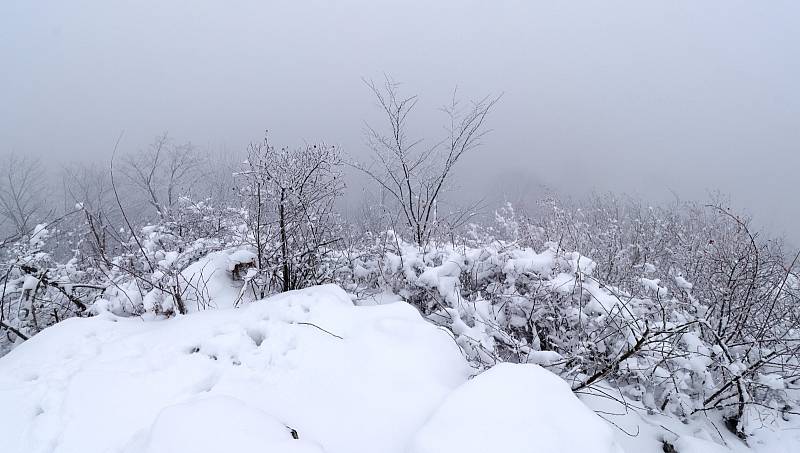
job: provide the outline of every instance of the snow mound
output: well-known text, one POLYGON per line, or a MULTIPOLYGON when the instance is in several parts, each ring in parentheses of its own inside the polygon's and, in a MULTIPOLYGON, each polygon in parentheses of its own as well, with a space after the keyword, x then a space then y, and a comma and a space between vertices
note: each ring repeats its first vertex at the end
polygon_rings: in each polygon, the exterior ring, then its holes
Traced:
POLYGON ((317 446, 308 442, 293 439, 290 429, 262 411, 249 406, 239 400, 228 397, 217 396, 168 407, 159 414, 142 445, 137 441, 127 449, 132 452, 161 453, 190 452, 195 453, 212 453, 229 452, 244 453, 253 452, 310 453, 323 451, 317 446))
POLYGON ((190 312, 199 311, 211 308, 229 308, 237 306, 244 302, 249 302, 254 299, 252 291, 246 291, 245 282, 234 278, 234 272, 237 266, 255 262, 255 253, 245 249, 230 249, 217 252, 213 252, 186 267, 181 273, 180 283, 185 301, 186 309, 190 312))
POLYGON ((466 380, 470 369, 449 333, 426 322, 412 306, 402 303, 357 308, 342 289, 329 285, 284 294, 235 309, 207 310, 163 321, 143 321, 137 318, 118 318, 111 315, 69 319, 43 331, 0 360, 0 436, 3 453, 65 453, 114 452, 135 453, 224 451, 234 453, 255 451, 353 453, 400 453, 448 393, 466 380), (291 438, 292 428, 299 439, 291 438))
POLYGON ((680 453, 729 453, 731 450, 713 442, 689 436, 680 436, 673 444, 676 451, 680 453))
POLYGON ((542 452, 577 453, 621 453, 611 428, 574 396, 565 381, 537 365, 527 364, 499 364, 456 389, 451 394, 415 438, 411 449, 411 453, 483 453, 488 452, 519 453, 542 452))

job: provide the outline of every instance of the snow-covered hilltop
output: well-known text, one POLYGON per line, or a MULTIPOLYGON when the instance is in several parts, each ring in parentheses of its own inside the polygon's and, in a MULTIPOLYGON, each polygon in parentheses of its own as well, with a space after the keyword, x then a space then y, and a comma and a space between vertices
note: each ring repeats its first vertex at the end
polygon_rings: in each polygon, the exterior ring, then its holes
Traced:
POLYGON ((4 452, 129 452, 324 452, 335 453, 484 451, 475 446, 504 445, 504 451, 585 451, 590 444, 597 452, 616 452, 610 427, 579 403, 562 380, 533 365, 499 368, 468 382, 470 369, 449 333, 423 320, 414 308, 401 302, 377 306, 355 307, 345 292, 334 286, 322 286, 285 294, 241 308, 213 310, 164 321, 145 322, 135 318, 118 318, 110 315, 64 321, 23 344, 0 361, 0 435, 4 452), (497 412, 535 405, 542 408, 532 416, 510 421, 521 426, 532 423, 531 431, 518 439, 504 431, 505 419, 497 412), (458 439, 474 446, 458 447, 458 439), (479 443, 468 441, 479 433, 479 443))
POLYGON ((728 451, 715 441, 729 442, 734 452, 747 450, 731 433, 719 437, 706 425, 684 426, 673 420, 646 417, 643 412, 618 407, 599 392, 584 396, 590 405, 614 424, 607 423, 574 395, 565 381, 536 364, 500 364, 475 377, 451 334, 423 319, 415 308, 404 302, 357 306, 340 287, 327 285, 287 293, 241 307, 208 310, 171 319, 148 321, 105 313, 99 316, 66 320, 44 331, 0 359, 0 436, 5 453, 51 453, 122 452, 126 453, 217 452, 439 453, 520 452, 540 451, 618 453, 625 444, 629 451, 658 452, 666 439, 681 453, 728 451), (629 437, 624 430, 640 431, 638 437, 629 437))
POLYGON ((4 452, 90 452, 118 451, 137 452, 188 451, 260 451, 399 452, 448 393, 466 379, 469 370, 456 345, 445 332, 422 320, 416 310, 406 304, 355 308, 346 293, 334 286, 322 286, 282 295, 238 309, 211 310, 164 321, 145 322, 135 318, 121 319, 110 315, 63 321, 17 348, 0 362, 3 416, 0 431, 4 452), (292 428, 300 439, 279 448, 284 440, 292 441, 292 428))

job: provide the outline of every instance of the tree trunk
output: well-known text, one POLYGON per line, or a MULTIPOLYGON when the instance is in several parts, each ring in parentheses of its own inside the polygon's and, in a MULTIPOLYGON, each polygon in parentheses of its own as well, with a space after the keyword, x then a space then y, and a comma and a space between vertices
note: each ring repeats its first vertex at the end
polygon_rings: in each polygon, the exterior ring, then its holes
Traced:
POLYGON ((288 259, 288 250, 285 215, 285 209, 284 205, 285 201, 285 189, 281 189, 279 209, 279 224, 281 240, 282 263, 283 285, 283 292, 289 291, 292 287, 290 280, 290 271, 288 259))

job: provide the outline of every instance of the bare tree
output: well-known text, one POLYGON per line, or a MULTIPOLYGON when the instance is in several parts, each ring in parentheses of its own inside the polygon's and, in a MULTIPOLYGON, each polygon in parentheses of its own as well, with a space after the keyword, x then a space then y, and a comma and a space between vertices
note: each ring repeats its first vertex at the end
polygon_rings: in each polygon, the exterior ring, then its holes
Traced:
MULTIPOLYGON (((438 211, 441 196, 446 189, 454 168, 464 155, 481 145, 481 140, 488 131, 484 125, 485 119, 500 97, 487 96, 471 103, 464 110, 455 91, 449 105, 442 108, 448 119, 445 138, 426 147, 422 139, 410 138, 407 128, 407 120, 417 103, 417 96, 402 97, 399 90, 399 84, 387 78, 382 86, 372 82, 365 82, 375 96, 387 120, 388 131, 384 132, 367 125, 367 142, 373 154, 373 160, 370 165, 354 164, 358 168, 379 184, 382 191, 382 204, 386 207, 387 198, 392 201, 417 244, 423 246, 429 241, 435 229, 442 222, 442 215, 438 211)), ((463 216, 464 212, 457 212, 456 217, 463 216)))
POLYGON ((243 150, 233 151, 223 149, 214 151, 209 150, 202 154, 197 170, 200 176, 197 184, 192 188, 195 196, 205 199, 213 200, 214 204, 220 206, 232 206, 236 204, 235 199, 237 181, 234 175, 241 168, 241 164, 246 158, 246 154, 243 150))
POLYGON ((89 256, 98 257, 107 254, 112 244, 119 244, 123 241, 118 235, 115 226, 120 224, 119 211, 114 202, 108 171, 104 168, 93 164, 87 165, 76 165, 63 168, 63 175, 64 185, 67 197, 83 215, 83 223, 79 233, 82 237, 81 246, 89 256))
POLYGON ((191 143, 176 145, 166 133, 157 138, 147 149, 139 153, 128 156, 126 160, 125 173, 134 186, 144 194, 148 204, 155 209, 161 219, 166 220, 171 219, 172 212, 179 197, 187 193, 196 179, 198 168, 201 160, 191 143))
POLYGON ((43 192, 46 183, 44 171, 38 159, 22 157, 12 154, 3 158, 4 165, 0 171, 0 218, 9 223, 15 234, 20 235, 24 234, 30 230, 36 222, 41 221, 45 215, 46 205, 44 201, 43 192))

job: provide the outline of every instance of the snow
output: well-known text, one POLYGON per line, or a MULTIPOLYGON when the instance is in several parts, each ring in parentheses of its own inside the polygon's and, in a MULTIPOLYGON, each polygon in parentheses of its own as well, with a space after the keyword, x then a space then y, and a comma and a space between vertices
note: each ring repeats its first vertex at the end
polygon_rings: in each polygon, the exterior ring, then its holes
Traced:
POLYGON ((274 418, 240 400, 225 396, 213 396, 167 407, 160 413, 150 428, 126 448, 127 452, 162 453, 188 452, 197 453, 280 451, 284 453, 303 453, 322 452, 321 448, 313 443, 300 439, 292 439, 291 430, 274 418))
POLYGON ((158 263, 158 265, 164 268, 170 268, 178 258, 180 254, 176 251, 170 251, 165 253, 164 259, 160 260, 158 263))
POLYGON ((231 272, 237 264, 248 263, 255 259, 255 254, 245 249, 230 249, 217 252, 213 252, 186 267, 181 273, 180 283, 183 287, 187 310, 191 312, 203 310, 210 308, 228 308, 236 306, 244 302, 253 300, 253 295, 247 292, 243 281, 235 281, 231 272))
POLYGON ((731 450, 723 446, 710 441, 689 436, 682 436, 672 443, 678 453, 726 453, 731 451, 731 450))
POLYGON ((776 374, 762 374, 758 373, 758 382, 774 390, 780 390, 786 388, 786 385, 784 380, 780 375, 776 374))
POLYGON ((658 299, 661 299, 667 296, 668 290, 666 287, 660 286, 660 279, 655 279, 641 278, 640 281, 643 286, 647 289, 655 293, 658 299))
MULTIPOLYGON (((184 270, 184 276, 202 276, 211 304, 187 315, 164 319, 118 317, 104 310, 96 317, 67 319, 26 341, 0 360, 0 444, 2 453, 74 453, 97 452, 140 453, 193 452, 369 453, 574 452, 613 453, 629 452, 658 453, 667 442, 679 453, 726 451, 768 453, 800 451, 800 417, 789 415, 774 426, 750 431, 749 446, 727 431, 719 413, 699 413, 684 421, 646 411, 637 400, 622 404, 623 392, 605 384, 574 394, 566 382, 540 365, 559 368, 566 359, 554 351, 524 351, 530 364, 499 364, 470 379, 475 370, 468 365, 452 333, 423 319, 415 308, 386 291, 354 304, 351 296, 335 285, 318 286, 236 306, 231 300, 242 293, 228 270, 232 262, 247 262, 247 251, 214 252, 184 270)), ((456 314, 452 329, 488 341, 495 341, 483 328, 502 314, 481 298, 463 306, 479 322, 469 327, 456 314)), ((684 367, 703 370, 713 353, 695 333, 687 332, 680 338, 688 353, 684 367)), ((581 284, 603 310, 613 309, 616 298, 593 279, 579 283, 571 276, 571 285, 581 284)), ((460 261, 452 260, 435 267, 430 283, 438 286, 460 267, 460 261)), ((788 387, 778 374, 758 374, 759 383, 773 390, 788 387)), ((672 377, 669 371, 659 366, 653 371, 664 379, 672 377)), ((640 367, 632 357, 620 367, 640 367)))
POLYGON ((408 441, 451 390, 463 383, 471 371, 450 334, 422 319, 416 309, 403 302, 379 306, 355 307, 347 294, 336 286, 322 286, 284 294, 236 309, 209 310, 162 321, 143 321, 137 318, 118 318, 107 313, 91 318, 72 318, 47 329, 0 359, 0 436, 3 453, 76 452, 104 452, 229 451, 233 453, 256 451, 352 453, 403 452, 408 441), (285 437, 289 428, 296 430, 300 441, 285 437))
POLYGON ((604 383, 595 389, 581 392, 580 398, 583 403, 600 415, 612 426, 615 437, 626 453, 660 453, 664 451, 664 441, 672 446, 677 453, 720 453, 724 452, 745 453, 793 453, 800 450, 800 417, 795 416, 780 426, 766 427, 755 431, 746 444, 727 429, 720 414, 710 412, 702 414, 698 413, 685 421, 645 410, 639 402, 626 397, 616 389, 604 383))
POLYGON ((574 273, 581 273, 585 275, 591 275, 594 270, 596 269, 597 265, 594 261, 586 257, 581 255, 577 252, 572 252, 569 259, 570 265, 574 273))
POLYGON ((686 280, 684 277, 680 276, 675 276, 674 279, 677 286, 682 289, 688 292, 689 291, 693 288, 693 284, 686 280))
POLYGON ((410 453, 478 453, 493 452, 514 453, 543 452, 576 453, 622 453, 621 449, 614 439, 614 434, 609 426, 575 397, 564 380, 536 365, 524 364, 499 364, 456 389, 447 399, 414 439, 410 453))
POLYGON ((389 291, 383 291, 383 292, 371 294, 364 298, 357 300, 358 305, 385 305, 385 304, 403 301, 402 297, 389 291))
MULTIPOLYGON (((508 260, 503 270, 507 274, 514 273, 518 274, 527 273, 532 273, 543 276, 550 275, 555 267, 555 263, 557 254, 554 248, 549 248, 541 253, 537 253, 530 249, 526 249, 516 250, 512 252, 513 258, 508 260)), ((577 266, 577 258, 576 260, 576 268, 577 266)), ((589 265, 589 262, 584 263, 589 265)))
POLYGON ((460 299, 457 289, 460 283, 459 278, 464 266, 463 258, 459 256, 450 256, 439 266, 428 267, 418 278, 418 284, 421 286, 437 289, 442 298, 452 307, 458 306, 460 299))
POLYGON ((32 290, 36 288, 39 283, 39 279, 32 275, 28 275, 24 277, 23 285, 22 286, 22 290, 32 290))
POLYGON ((233 271, 235 266, 239 264, 255 263, 257 257, 256 253, 249 250, 243 249, 238 249, 227 255, 230 263, 228 270, 233 271))
POLYGON ((47 229, 45 224, 37 224, 34 228, 30 236, 29 242, 32 247, 41 246, 44 240, 49 236, 49 232, 47 229))
POLYGON ((552 366, 560 362, 564 361, 564 357, 556 352, 552 351, 529 351, 527 359, 528 363, 531 363, 543 366, 552 366))
POLYGON ((618 303, 620 299, 601 286, 601 285, 597 280, 593 279, 583 283, 583 289, 590 295, 590 299, 584 309, 586 312, 600 315, 611 313, 613 309, 618 303))

